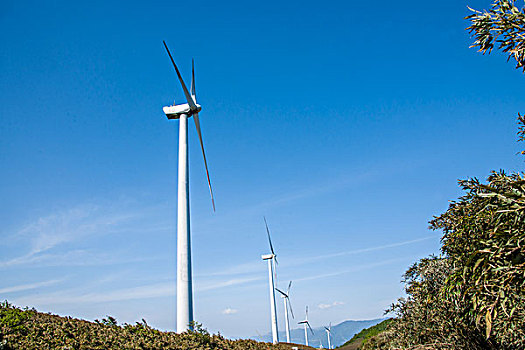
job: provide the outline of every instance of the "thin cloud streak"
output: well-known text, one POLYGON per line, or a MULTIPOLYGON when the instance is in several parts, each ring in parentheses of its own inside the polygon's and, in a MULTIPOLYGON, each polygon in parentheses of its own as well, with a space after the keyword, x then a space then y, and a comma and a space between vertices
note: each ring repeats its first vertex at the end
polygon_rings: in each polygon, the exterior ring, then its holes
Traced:
POLYGON ((51 280, 40 282, 20 285, 8 287, 3 287, 5 288, 0 289, 0 293, 4 294, 5 293, 12 293, 34 289, 54 285, 64 280, 60 279, 53 279, 55 280, 51 280))
POLYGON ((110 207, 103 207, 96 205, 84 205, 74 208, 57 212, 44 217, 39 218, 34 222, 27 225, 16 233, 15 236, 28 239, 31 248, 28 255, 34 255, 51 249, 58 245, 69 242, 78 240, 88 235, 90 236, 110 233, 120 224, 128 222, 135 218, 138 215, 128 212, 116 212, 110 207))
POLYGON ((405 257, 403 258, 398 258, 394 259, 386 260, 382 262, 367 264, 356 266, 350 269, 343 270, 335 272, 300 278, 294 279, 294 282, 307 281, 336 276, 344 274, 363 270, 386 265, 397 262, 404 261, 408 258, 405 257))
MULTIPOLYGON (((120 289, 109 290, 102 293, 91 293, 77 294, 77 290, 72 290, 64 292, 51 293, 46 295, 37 294, 13 299, 17 304, 24 305, 41 305, 72 304, 88 304, 143 299, 150 299, 166 297, 172 297, 176 295, 175 281, 171 280, 166 282, 158 283, 142 286, 120 289)), ((213 283, 202 287, 196 286, 195 292, 203 292, 244 284, 263 279, 264 278, 246 278, 242 279, 234 279, 213 283)))
POLYGON ((425 241, 436 238, 436 236, 430 236, 423 238, 417 239, 400 242, 372 247, 360 249, 341 252, 317 256, 304 259, 306 261, 311 261, 325 259, 342 256, 358 254, 362 253, 382 250, 391 248, 398 247, 420 242, 425 241))
MULTIPOLYGON (((400 167, 398 160, 389 159, 381 163, 381 167, 376 166, 369 164, 365 167, 355 169, 351 176, 346 175, 346 178, 336 178, 326 181, 327 185, 321 186, 316 182, 295 191, 291 191, 287 193, 260 201, 256 204, 239 209, 232 210, 226 215, 229 217, 235 217, 249 213, 259 213, 265 209, 277 207, 299 200, 323 195, 346 189, 382 178, 389 174, 402 173, 408 167, 400 167), (385 169, 389 170, 386 173, 385 169)), ((414 166, 413 162, 411 165, 414 166)))
POLYGON ((234 275, 251 274, 258 271, 262 271, 267 269, 266 264, 261 264, 259 260, 256 262, 251 262, 240 264, 233 265, 233 266, 222 269, 219 271, 207 273, 201 273, 194 276, 201 277, 224 276, 227 275, 234 275))
POLYGON ((321 186, 317 183, 312 183, 308 186, 301 189, 263 200, 253 205, 242 208, 233 210, 229 213, 227 215, 232 217, 243 216, 249 213, 259 213, 269 208, 281 206, 301 199, 310 198, 327 194, 351 187, 369 181, 379 175, 383 175, 384 171, 374 170, 368 170, 365 172, 359 173, 343 179, 333 179, 333 181, 327 182, 327 185, 321 186))
MULTIPOLYGON (((104 261, 111 263, 115 263, 114 252, 105 256, 95 254, 79 249, 62 252, 58 254, 48 254, 49 251, 61 245, 73 243, 86 239, 117 234, 133 232, 137 231, 137 221, 146 217, 148 212, 157 212, 156 206, 138 208, 126 201, 118 201, 112 203, 100 205, 90 204, 80 205, 71 209, 63 210, 36 219, 11 235, 8 239, 21 241, 20 246, 27 246, 26 253, 0 262, 0 268, 22 265, 54 266, 74 263, 76 265, 91 265, 93 261, 97 261, 96 265, 104 261)), ((148 226, 148 232, 166 230, 167 226, 163 222, 154 227, 148 226)))
POLYGON ((160 257, 140 257, 128 258, 116 255, 114 252, 110 254, 94 253, 87 250, 78 249, 54 254, 39 254, 35 255, 31 253, 5 261, 0 262, 0 269, 26 265, 39 267, 64 266, 88 266, 113 265, 136 262, 152 261, 160 259, 160 257))
POLYGON ((248 278, 242 278, 232 279, 224 281, 213 283, 206 285, 202 286, 196 285, 196 291, 198 292, 202 292, 231 286, 238 285, 246 284, 251 282, 263 280, 265 278, 263 277, 252 277, 248 278))
MULTIPOLYGON (((434 236, 430 236, 428 237, 382 245, 359 249, 328 254, 304 258, 297 258, 288 260, 287 266, 300 266, 314 261, 333 258, 337 257, 357 254, 383 250, 412 244, 437 238, 434 236)), ((201 274, 198 276, 211 276, 234 275, 251 274, 266 268, 259 263, 251 262, 248 263, 240 264, 214 272, 201 274)))
POLYGON ((29 304, 36 305, 78 304, 87 304, 129 300, 138 299, 149 299, 161 297, 171 296, 175 295, 175 287, 174 283, 163 283, 131 288, 121 289, 111 291, 107 291, 103 293, 88 293, 80 295, 69 295, 63 292, 44 295, 37 295, 16 299, 19 304, 25 305, 29 304))

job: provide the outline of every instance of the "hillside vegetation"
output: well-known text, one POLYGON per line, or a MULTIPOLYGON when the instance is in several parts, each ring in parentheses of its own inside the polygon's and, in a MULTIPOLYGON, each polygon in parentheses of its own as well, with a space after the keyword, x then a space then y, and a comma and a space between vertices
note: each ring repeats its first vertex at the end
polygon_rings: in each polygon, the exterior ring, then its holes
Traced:
POLYGON ((24 349, 68 349, 72 350, 89 349, 169 349, 186 350, 190 349, 259 350, 288 350, 291 346, 282 344, 277 345, 257 342, 253 340, 229 340, 219 335, 212 335, 198 325, 195 331, 178 334, 171 332, 163 332, 152 328, 143 320, 133 325, 128 324, 118 325, 115 319, 111 317, 93 322, 38 312, 33 309, 20 309, 4 301, 0 306, 0 349, 5 350, 24 349))
MULTIPOLYGON (((508 175, 502 171, 491 173, 486 184, 474 179, 459 181, 466 194, 458 200, 451 203, 447 211, 430 222, 432 228, 442 230, 442 256, 432 256, 422 259, 409 268, 404 275, 406 298, 401 298, 387 310, 398 317, 389 324, 386 330, 364 343, 361 349, 459 349, 470 350, 505 349, 525 349, 525 174, 508 175)), ((525 118, 520 118, 520 123, 525 133, 525 118)))
POLYGON ((394 320, 392 319, 387 319, 375 325, 368 328, 362 330, 358 333, 353 336, 350 340, 341 345, 338 349, 343 350, 354 350, 361 349, 371 338, 376 336, 389 328, 394 320))
MULTIPOLYGON (((407 298, 401 298, 387 310, 397 316, 384 331, 368 339, 362 346, 361 350, 378 349, 444 349, 479 350, 496 349, 525 349, 525 173, 508 174, 501 170, 492 172, 484 183, 475 178, 458 181, 465 194, 457 200, 451 202, 447 211, 430 221, 430 229, 443 231, 441 256, 432 256, 422 259, 409 268, 403 276, 407 298)), ((467 28, 475 38, 473 45, 484 54, 497 47, 517 63, 516 67, 525 70, 525 7, 517 8, 514 0, 494 0, 491 9, 483 12, 474 10, 472 15, 467 17, 471 25, 467 28)), ((525 116, 518 114, 519 140, 525 142, 525 116)))

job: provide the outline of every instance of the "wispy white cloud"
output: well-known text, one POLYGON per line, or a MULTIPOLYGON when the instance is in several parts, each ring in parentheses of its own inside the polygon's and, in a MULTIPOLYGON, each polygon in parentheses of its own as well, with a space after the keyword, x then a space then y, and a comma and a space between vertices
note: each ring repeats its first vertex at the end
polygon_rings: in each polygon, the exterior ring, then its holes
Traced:
POLYGON ((14 286, 1 288, 0 291, 1 294, 9 293, 13 293, 23 291, 35 289, 49 286, 54 285, 62 281, 61 279, 53 279, 55 280, 50 280, 46 281, 33 283, 14 286))
POLYGON ((245 278, 237 278, 219 281, 209 283, 201 285, 197 284, 196 287, 196 291, 200 292, 218 289, 221 288, 250 283, 250 282, 259 281, 264 279, 264 277, 249 277, 245 278))
POLYGON ((220 270, 206 273, 202 273, 195 276, 208 277, 218 276, 233 275, 252 274, 258 271, 263 271, 267 269, 266 264, 262 264, 259 260, 255 262, 254 261, 245 263, 236 264, 232 266, 224 268, 220 270))
POLYGON ((360 172, 342 178, 336 178, 331 181, 325 181, 325 185, 321 185, 317 182, 312 182, 309 185, 297 190, 279 194, 280 195, 265 199, 253 205, 242 207, 242 206, 230 212, 230 215, 237 216, 247 213, 260 213, 265 209, 277 207, 300 200, 324 195, 357 185, 371 180, 379 175, 384 175, 384 173, 376 170, 368 170, 360 172))
POLYGON ((222 311, 222 314, 229 315, 235 314, 239 311, 236 309, 231 308, 227 308, 222 311))
POLYGON ((399 159, 385 159, 380 162, 375 162, 354 170, 345 172, 345 176, 335 177, 324 181, 322 185, 317 181, 312 181, 302 188, 293 191, 285 192, 271 198, 265 199, 253 205, 243 207, 239 207, 229 213, 232 216, 238 216, 242 213, 256 213, 260 214, 263 210, 274 208, 308 198, 312 198, 347 189, 370 182, 376 181, 381 178, 406 171, 411 166, 416 166, 417 163, 412 162, 411 164, 401 167, 399 159))
POLYGON ((346 304, 345 303, 340 301, 335 301, 332 303, 327 304, 323 303, 320 303, 318 306, 319 309, 327 309, 342 305, 346 304))
MULTIPOLYGON (((76 289, 45 294, 39 293, 40 294, 26 296, 14 299, 19 305, 44 305, 67 304, 80 304, 99 303, 140 299, 151 299, 165 297, 172 297, 176 295, 175 280, 167 281, 140 286, 127 288, 109 289, 102 292, 83 293, 76 289)), ((259 280, 264 278, 241 278, 239 279, 231 279, 210 283, 203 286, 197 285, 195 289, 197 293, 244 284, 259 280)))
MULTIPOLYGON (((304 277, 294 278, 294 282, 307 281, 331 277, 354 272, 391 264, 407 260, 406 256, 401 258, 397 258, 366 264, 356 265, 350 268, 321 274, 305 276, 304 277)), ((242 285, 248 285, 253 286, 255 282, 259 282, 267 280, 263 275, 258 277, 234 278, 216 282, 212 282, 202 285, 197 284, 196 291, 199 292, 208 291, 231 286, 242 285)))
POLYGON ((58 245, 79 239, 87 235, 99 234, 103 232, 111 232, 111 229, 121 222, 129 220, 133 214, 125 213, 119 213, 109 208, 96 205, 83 205, 60 211, 41 217, 30 223, 14 234, 30 246, 30 250, 28 256, 34 255, 49 250, 58 245))
MULTIPOLYGON (((137 208, 123 200, 97 205, 93 204, 81 205, 44 216, 36 219, 12 234, 9 239, 18 241, 22 252, 25 248, 25 253, 0 262, 0 268, 4 268, 21 265, 55 266, 59 265, 112 264, 119 260, 114 253, 108 254, 90 252, 84 249, 62 249, 58 252, 53 248, 67 244, 76 244, 82 240, 136 230, 136 221, 143 217, 149 208, 137 208)), ((166 227, 162 225, 156 228, 161 230, 166 227)))
POLYGON ((175 283, 159 283, 150 285, 121 289, 109 290, 103 292, 76 294, 77 290, 73 291, 52 293, 45 295, 34 295, 16 299, 16 303, 23 305, 44 305, 100 303, 106 302, 121 301, 137 299, 149 299, 170 296, 175 296, 175 283))
POLYGON ((307 198, 314 197, 338 191, 342 189, 370 181, 378 175, 382 174, 373 170, 368 170, 340 179, 334 179, 331 181, 326 181, 325 184, 320 186, 318 182, 313 183, 311 186, 294 192, 287 193, 260 204, 260 207, 268 207, 277 206, 291 202, 307 198))
MULTIPOLYGON (((369 247, 360 249, 350 250, 315 256, 292 258, 288 259, 287 264, 288 267, 302 266, 315 261, 328 259, 345 256, 360 254, 364 253, 384 250, 413 244, 438 238, 434 235, 417 239, 379 245, 369 247)), ((249 262, 247 263, 237 264, 233 266, 224 268, 218 271, 202 274, 199 276, 217 276, 234 275, 253 274, 267 268, 259 263, 261 262, 249 262)))
POLYGON ((427 237, 399 242, 387 244, 380 245, 359 249, 345 251, 334 253, 322 255, 314 256, 302 259, 301 263, 302 262, 311 262, 317 260, 328 259, 343 256, 359 254, 363 253, 383 250, 398 247, 412 244, 429 240, 438 238, 434 235, 433 235, 427 237))
POLYGON ((0 269, 21 265, 26 265, 42 267, 61 266, 86 266, 109 265, 148 261, 159 259, 158 257, 126 257, 116 252, 107 253, 103 252, 96 253, 88 250, 77 249, 68 251, 53 253, 27 254, 5 261, 0 261, 0 269))
POLYGON ((381 261, 376 263, 364 264, 355 266, 351 268, 338 271, 310 276, 306 276, 301 278, 294 279, 294 281, 303 281, 314 280, 324 278, 331 277, 344 274, 363 270, 386 265, 402 261, 406 261, 408 259, 405 257, 403 258, 399 258, 381 261))

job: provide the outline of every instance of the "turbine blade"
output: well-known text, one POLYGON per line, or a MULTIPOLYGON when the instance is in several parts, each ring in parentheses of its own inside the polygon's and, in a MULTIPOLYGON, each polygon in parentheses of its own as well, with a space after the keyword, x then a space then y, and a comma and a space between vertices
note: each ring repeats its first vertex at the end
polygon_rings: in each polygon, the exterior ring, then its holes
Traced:
POLYGON ((280 293, 285 297, 288 297, 287 294, 280 290, 281 289, 275 288, 275 290, 276 290, 280 293))
POLYGON ((315 334, 308 321, 305 323, 309 326, 308 327, 314 336, 314 334, 315 334))
POLYGON ((274 256, 275 254, 271 240, 270 233, 267 222, 265 217, 263 215, 263 217, 265 224, 268 238, 271 251, 274 256))
POLYGON ((175 63, 175 62, 164 40, 163 43, 169 56, 176 71, 179 80, 181 84, 187 101, 192 111, 197 110, 197 108, 183 80, 179 70, 175 63))
POLYGON ((287 289, 287 294, 289 295, 290 290, 292 283, 292 281, 290 281, 287 289))
POLYGON ((209 174, 206 157, 203 142, 198 114, 199 113, 194 113, 193 115, 198 135, 200 142, 201 147, 204 161, 205 165, 206 174, 210 192, 213 209, 215 212, 215 206, 213 193, 209 174))
POLYGON ((191 86, 190 91, 192 96, 196 103, 196 97, 195 82, 194 65, 194 61, 192 57, 192 75, 191 86))
POLYGON ((291 314, 293 319, 294 319, 294 316, 292 308, 291 302, 289 298, 289 296, 287 297, 288 305, 289 305, 291 314))

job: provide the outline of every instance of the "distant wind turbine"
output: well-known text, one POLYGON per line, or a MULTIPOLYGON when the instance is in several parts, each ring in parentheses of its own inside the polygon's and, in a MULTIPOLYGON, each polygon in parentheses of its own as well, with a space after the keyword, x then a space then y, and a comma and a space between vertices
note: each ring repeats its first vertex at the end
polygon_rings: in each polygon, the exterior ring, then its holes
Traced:
POLYGON ((293 312, 290 300, 289 298, 292 281, 290 281, 288 287, 287 291, 286 293, 277 288, 276 289, 281 295, 282 299, 283 297, 284 304, 285 314, 284 312, 285 318, 285 323, 286 331, 287 343, 290 343, 290 332, 288 314, 288 305, 289 305, 292 318, 294 318, 293 312))
POLYGON ((309 323, 308 318, 308 306, 306 306, 306 315, 305 320, 298 322, 298 324, 302 324, 304 325, 305 337, 305 345, 308 346, 309 346, 308 341, 308 327, 312 333, 312 335, 315 334, 309 323))
POLYGON ((330 322, 329 327, 324 327, 327 333, 328 343, 328 349, 332 349, 331 344, 331 324, 330 322))
POLYGON ((272 261, 274 277, 275 284, 277 284, 277 272, 276 265, 278 265, 277 257, 274 251, 273 246, 271 241, 270 232, 267 222, 265 217, 263 217, 265 224, 267 234, 269 245, 271 251, 274 256, 274 258, 272 261))
POLYGON ((179 149, 178 172, 178 194, 177 217, 177 332, 180 333, 192 329, 193 317, 192 282, 191 259, 190 215, 189 204, 188 130, 187 119, 193 115, 202 151, 211 198, 213 209, 215 212, 215 207, 213 195, 204 148, 198 114, 202 108, 196 101, 194 68, 192 59, 192 68, 191 95, 188 90, 165 42, 163 42, 166 50, 174 67, 186 98, 187 103, 163 107, 163 110, 168 119, 179 119, 179 149))
POLYGON ((265 217, 264 219, 267 233, 268 237, 271 254, 262 255, 262 259, 268 261, 269 279, 270 303, 271 315, 271 319, 272 335, 273 343, 276 344, 279 342, 278 333, 278 328, 276 312, 275 289, 275 285, 274 276, 276 280, 275 269, 276 257, 271 240, 270 233, 265 217))

